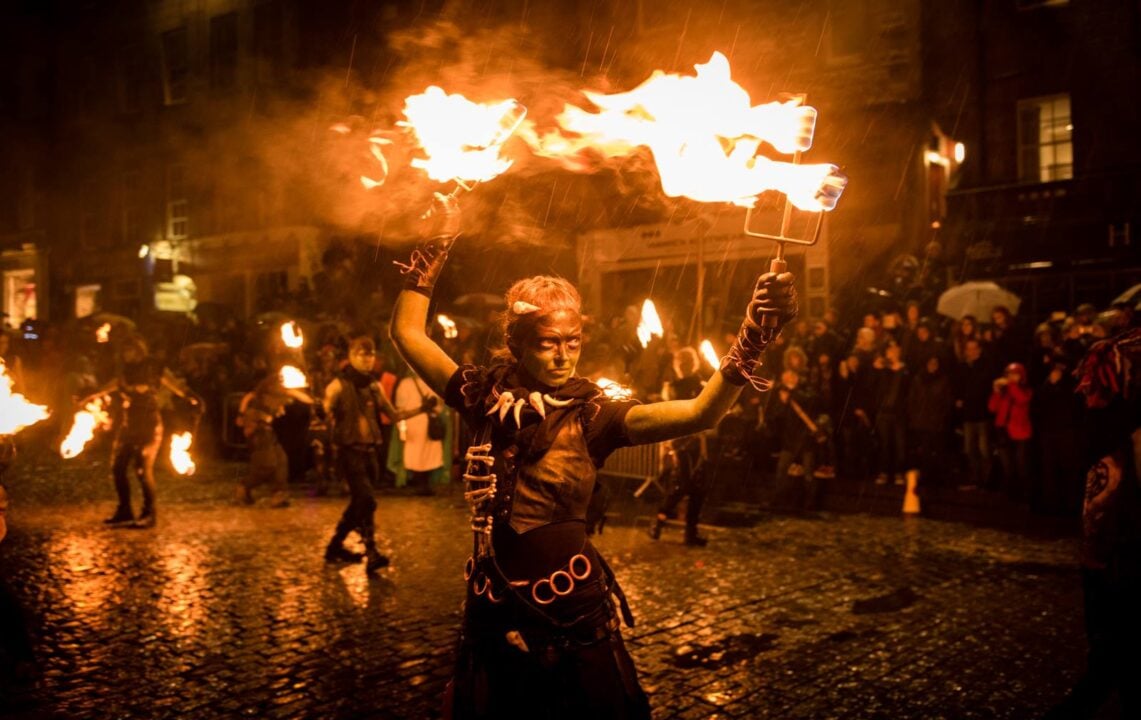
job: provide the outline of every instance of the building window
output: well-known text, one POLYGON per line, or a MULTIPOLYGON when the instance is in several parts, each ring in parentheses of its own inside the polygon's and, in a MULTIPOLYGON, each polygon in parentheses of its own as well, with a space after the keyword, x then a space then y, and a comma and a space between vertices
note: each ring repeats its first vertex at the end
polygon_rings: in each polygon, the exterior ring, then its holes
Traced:
POLYGON ((93 314, 100 308, 99 297, 102 285, 96 284, 77 286, 75 292, 75 318, 83 318, 93 314))
POLYGON ((1069 95, 1064 94, 1047 97, 1019 101, 1018 110, 1019 177, 1023 182, 1049 182, 1073 178, 1073 150, 1072 135, 1073 129, 1069 95))
POLYGON ((211 18, 209 46, 210 58, 210 86, 212 90, 231 90, 235 85, 238 56, 238 16, 235 11, 211 18))
POLYGON ((190 69, 189 37, 187 28, 183 26, 163 33, 161 37, 165 105, 183 104, 187 100, 190 69))
POLYGON ((186 238, 189 234, 189 204, 184 165, 176 164, 168 166, 167 177, 167 238, 174 240, 186 238))
POLYGON ((4 285, 4 310, 9 316, 7 322, 14 327, 19 327, 25 320, 37 318, 37 303, 35 273, 33 269, 6 270, 3 275, 4 285))

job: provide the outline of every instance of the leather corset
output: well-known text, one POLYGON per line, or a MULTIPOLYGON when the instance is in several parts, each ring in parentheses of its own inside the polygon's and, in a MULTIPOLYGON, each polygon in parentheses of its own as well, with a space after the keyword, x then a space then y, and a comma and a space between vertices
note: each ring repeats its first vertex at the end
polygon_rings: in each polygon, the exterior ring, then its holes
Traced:
POLYGON ((335 421, 335 440, 338 445, 369 445, 382 443, 383 436, 378 421, 378 405, 373 384, 360 387, 342 376, 341 381, 341 392, 334 407, 335 421))
POLYGON ((508 525, 519 534, 544 526, 568 520, 584 520, 596 477, 596 470, 588 451, 581 422, 576 419, 562 424, 549 449, 532 465, 515 466, 510 449, 504 453, 507 473, 513 480, 502 499, 497 521, 508 519, 508 525))

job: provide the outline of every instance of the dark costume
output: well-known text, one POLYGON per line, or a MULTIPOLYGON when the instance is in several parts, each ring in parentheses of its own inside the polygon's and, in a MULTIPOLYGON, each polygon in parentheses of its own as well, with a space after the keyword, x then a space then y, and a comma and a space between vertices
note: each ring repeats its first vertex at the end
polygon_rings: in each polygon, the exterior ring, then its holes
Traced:
MULTIPOLYGON (((677 507, 683 498, 688 497, 685 522, 685 543, 690 544, 704 544, 704 539, 698 536, 698 524, 707 491, 708 474, 703 466, 702 439, 699 435, 692 435, 668 441, 668 450, 672 456, 672 464, 663 472, 668 483, 663 486, 672 488, 657 511, 669 519, 676 516, 677 507)), ((669 382, 669 400, 687 400, 695 398, 700 394, 704 384, 697 374, 669 382)), ((651 537, 657 539, 660 535, 662 523, 657 519, 651 529, 651 537)))
POLYGON ((633 622, 611 571, 586 538, 585 515, 599 468, 614 449, 629 445, 623 419, 633 403, 609 400, 592 382, 576 377, 560 387, 541 394, 523 386, 511 365, 489 367, 460 366, 448 384, 444 399, 475 428, 476 444, 467 452, 466 496, 472 507, 475 548, 465 570, 468 591, 455 675, 447 693, 446 718, 649 718, 649 706, 621 637, 615 596, 628 625, 633 622))
POLYGON ((119 407, 113 430, 112 470, 118 501, 117 509, 108 522, 126 522, 134 519, 131 503, 130 482, 128 472, 132 464, 143 495, 143 504, 139 519, 140 523, 153 523, 155 516, 155 484, 154 465, 163 437, 163 425, 157 392, 162 380, 163 368, 151 358, 124 363, 117 391, 119 407))
POLYGON ((351 553, 345 550, 343 544, 349 533, 356 531, 364 545, 370 571, 386 566, 389 561, 377 551, 375 537, 375 512, 377 504, 373 494, 373 483, 379 479, 380 466, 378 452, 383 443, 384 436, 379 421, 381 387, 373 376, 359 371, 349 365, 339 376, 340 390, 331 408, 332 433, 341 475, 349 486, 350 500, 337 525, 326 552, 326 558, 330 560, 352 560, 351 553))
POLYGON ((258 384, 244 408, 242 416, 242 427, 250 453, 249 460, 249 470, 239 486, 239 495, 243 501, 250 504, 254 502, 251 492, 257 486, 268 483, 277 497, 284 498, 288 477, 288 460, 284 450, 279 442, 273 426, 274 419, 281 415, 290 398, 280 386, 275 377, 268 377, 258 384))

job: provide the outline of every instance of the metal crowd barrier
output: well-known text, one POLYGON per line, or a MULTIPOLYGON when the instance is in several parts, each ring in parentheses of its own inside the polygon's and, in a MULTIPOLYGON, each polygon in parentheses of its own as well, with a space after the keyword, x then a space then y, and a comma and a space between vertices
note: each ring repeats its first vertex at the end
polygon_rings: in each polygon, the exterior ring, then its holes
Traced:
POLYGON ((642 481, 640 486, 634 491, 634 497, 639 497, 652 485, 657 486, 658 490, 664 494, 664 489, 658 481, 661 471, 661 443, 654 443, 623 448, 611 453, 601 471, 609 476, 638 479, 642 481))

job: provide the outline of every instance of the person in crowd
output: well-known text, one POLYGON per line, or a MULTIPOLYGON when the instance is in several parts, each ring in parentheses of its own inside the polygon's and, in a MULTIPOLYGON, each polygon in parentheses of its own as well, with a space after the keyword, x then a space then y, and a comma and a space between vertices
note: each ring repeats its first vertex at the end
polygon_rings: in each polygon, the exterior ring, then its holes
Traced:
POLYGON ((859 354, 853 353, 840 365, 837 401, 839 411, 837 415, 841 442, 840 452, 841 464, 848 475, 857 480, 865 480, 870 476, 872 452, 874 441, 875 391, 870 365, 864 368, 859 354))
POLYGON ((778 441, 778 455, 775 478, 775 505, 799 506, 806 510, 815 510, 818 500, 818 488, 815 475, 817 437, 822 431, 815 421, 815 400, 800 383, 800 375, 792 370, 784 370, 781 374, 779 383, 770 395, 765 417, 778 441))
POLYGON ((401 464, 407 484, 419 495, 433 495, 433 476, 440 481, 447 481, 445 469, 445 441, 448 435, 447 420, 443 408, 438 407, 439 398, 425 382, 413 373, 409 373, 398 382, 396 390, 396 406, 401 413, 398 429, 402 446, 401 455, 401 464), (420 408, 429 408, 425 412, 420 408))
POLYGON ((992 359, 997 366, 1003 367, 1016 362, 1021 363, 1025 361, 1028 355, 1025 340, 1017 330, 1013 315, 1007 307, 999 305, 992 308, 991 323, 984 333, 984 339, 992 359))
POLYGON ((794 325, 788 339, 788 343, 790 347, 797 347, 807 353, 811 343, 813 336, 810 322, 806 319, 800 319, 794 325))
POLYGON ((744 385, 762 382, 754 369, 769 339, 795 317, 795 294, 789 274, 759 277, 739 335, 717 372, 696 398, 643 405, 609 397, 597 385, 574 374, 581 351, 581 298, 572 284, 560 278, 538 276, 518 281, 506 292, 502 360, 490 366, 458 366, 425 332, 432 293, 458 230, 458 207, 439 196, 436 217, 446 220, 403 268, 408 282, 396 301, 390 332, 395 345, 419 377, 477 429, 465 474, 474 552, 464 568, 467 593, 455 674, 445 694, 445 716, 455 719, 520 717, 577 718, 650 718, 649 704, 623 643, 612 595, 617 597, 628 625, 633 619, 610 570, 586 538, 585 514, 599 468, 613 450, 628 445, 663 441, 711 428, 732 406, 744 385), (776 321, 776 327, 763 327, 767 317, 776 321))
POLYGON ((1080 477, 1077 437, 1075 430, 1076 419, 1080 417, 1080 408, 1074 390, 1074 382, 1064 363, 1055 361, 1044 381, 1035 386, 1032 402, 1034 432, 1038 440, 1039 476, 1042 482, 1030 499, 1034 507, 1049 513, 1062 515, 1076 509, 1080 495, 1080 487, 1075 479, 1080 477))
POLYGON ((834 360, 840 357, 845 348, 844 340, 825 320, 816 320, 812 326, 812 336, 809 342, 808 354, 812 357, 818 357, 822 354, 826 354, 834 360))
POLYGON ((273 427, 274 420, 284 414, 287 405, 295 401, 311 406, 314 402, 311 396, 302 389, 286 387, 280 374, 272 374, 265 377, 250 391, 244 396, 239 407, 239 420, 249 451, 249 469, 236 488, 236 496, 239 504, 254 505, 253 489, 267 483, 271 488, 270 506, 276 508, 288 507, 288 458, 273 427))
MULTIPOLYGON (((9 685, 26 686, 33 682, 38 672, 24 612, 14 593, 0 575, 0 698, 5 698, 9 685)), ((3 480, 3 470, 10 460, 10 454, 15 452, 10 442, 4 442, 4 446, 0 448, 0 544, 7 535, 7 517, 9 505, 9 495, 3 480)), ((0 438, 0 441, 10 441, 10 438, 0 438)))
POLYGON ((384 440, 378 417, 381 410, 393 418, 402 419, 406 416, 397 411, 371 373, 375 363, 376 345, 368 336, 359 336, 350 341, 347 367, 326 386, 323 404, 336 450, 341 475, 349 485, 350 499, 325 550, 325 561, 331 563, 343 562, 356 563, 366 559, 366 574, 373 575, 389 564, 389 559, 377 549, 375 533, 375 512, 377 507, 372 485, 379 480, 379 463, 378 450, 384 440), (356 532, 366 550, 363 556, 344 547, 345 540, 351 532, 356 532))
POLYGON ((118 502, 115 512, 103 522, 114 527, 151 528, 156 523, 156 488, 154 466, 163 438, 164 431, 159 399, 159 389, 164 388, 194 406, 198 406, 201 401, 176 381, 171 373, 148 352, 147 344, 141 337, 131 336, 124 340, 119 352, 118 374, 112 381, 78 403, 83 407, 101 397, 111 396, 117 406, 113 419, 112 473, 118 502), (132 466, 143 495, 142 511, 136 519, 132 508, 129 472, 132 466))
POLYGON ((923 487, 934 487, 944 483, 946 475, 946 450, 954 408, 954 396, 949 376, 943 369, 940 355, 933 354, 927 357, 922 370, 912 380, 908 389, 907 406, 907 432, 911 442, 911 467, 919 471, 919 480, 923 487))
POLYGON ((1033 435, 1033 428, 1031 416, 1031 402, 1034 390, 1029 386, 1026 368, 1020 363, 1007 364, 1002 377, 993 380, 993 390, 988 401, 988 410, 993 414, 998 444, 998 455, 1002 466, 1007 495, 1018 502, 1028 497, 1030 473, 1030 441, 1033 435))
POLYGON ((1061 334, 1059 328, 1048 322, 1044 322, 1037 326, 1034 333, 1028 369, 1031 386, 1040 387, 1058 364, 1066 365, 1066 357, 1061 344, 1061 334))
MULTIPOLYGON (((677 508, 683 498, 688 498, 685 522, 684 544, 692 546, 706 546, 707 540, 698 533, 698 526, 708 484, 709 438, 708 432, 667 440, 663 472, 666 482, 662 484, 670 489, 658 510, 649 532, 652 539, 659 540, 663 528, 668 520, 676 517, 677 508)), ((700 394, 705 385, 699 373, 700 363, 698 353, 691 347, 684 347, 675 352, 675 377, 663 389, 663 400, 692 400, 700 394)))
POLYGON ((857 356, 859 360, 859 364, 862 369, 869 372, 878 353, 879 349, 878 341, 876 331, 872 328, 865 326, 857 330, 855 337, 855 343, 850 354, 857 356))
POLYGON ((910 372, 902 360, 902 347, 893 340, 888 340, 882 356, 876 358, 873 367, 878 404, 875 421, 878 450, 876 484, 885 484, 894 479, 895 484, 903 486, 907 455, 907 429, 906 416, 908 385, 910 381, 910 372))
POLYGON ((807 385, 810 369, 808 360, 808 356, 802 346, 795 345, 791 345, 784 351, 781 366, 782 372, 787 371, 795 372, 798 376, 800 385, 803 386, 807 385))
POLYGON ((960 363, 966 362, 967 353, 967 345, 973 340, 979 342, 981 348, 982 339, 978 331, 977 319, 972 315, 965 315, 960 319, 951 332, 951 347, 955 357, 960 363))
POLYGON ((972 337, 964 342, 962 350, 963 358, 958 365, 954 384, 955 404, 962 424, 963 440, 963 450, 968 466, 968 481, 963 485, 963 489, 974 489, 988 486, 991 468, 990 419, 988 404, 994 376, 991 364, 982 351, 981 340, 972 337))
POLYGON ((913 333, 909 333, 902 345, 904 363, 910 368, 916 369, 925 367, 927 358, 933 356, 939 357, 941 368, 947 369, 950 356, 945 344, 935 333, 934 323, 929 318, 921 318, 913 333))

